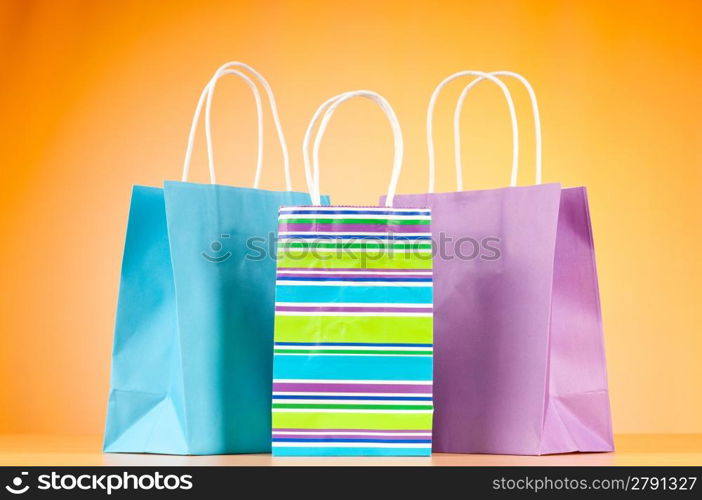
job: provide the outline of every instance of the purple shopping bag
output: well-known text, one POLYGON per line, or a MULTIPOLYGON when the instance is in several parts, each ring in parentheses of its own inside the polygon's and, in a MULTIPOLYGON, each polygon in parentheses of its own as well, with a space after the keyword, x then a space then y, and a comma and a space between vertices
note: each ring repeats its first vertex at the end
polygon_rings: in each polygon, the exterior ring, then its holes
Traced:
MULTIPOLYGON (((432 234, 437 252, 434 258, 435 348, 433 450, 437 452, 518 454, 531 455, 583 451, 613 451, 613 445, 596 266, 586 190, 582 187, 563 189, 560 184, 540 184, 540 148, 537 144, 537 186, 516 187, 516 150, 511 188, 395 196, 396 207, 430 206, 433 216, 432 234)), ((538 142, 538 112, 532 88, 521 76, 508 72, 462 72, 445 79, 435 91, 430 104, 428 134, 431 138, 431 115, 438 91, 453 78, 470 74, 478 76, 466 89, 484 78, 496 81, 505 92, 514 120, 514 108, 507 88, 492 75, 515 76, 525 83, 533 101, 538 142)), ((430 172, 433 179, 433 148, 430 141, 430 172)), ((460 96, 457 117, 467 90, 460 96)), ((459 162, 457 172, 459 187, 461 183, 459 162)))

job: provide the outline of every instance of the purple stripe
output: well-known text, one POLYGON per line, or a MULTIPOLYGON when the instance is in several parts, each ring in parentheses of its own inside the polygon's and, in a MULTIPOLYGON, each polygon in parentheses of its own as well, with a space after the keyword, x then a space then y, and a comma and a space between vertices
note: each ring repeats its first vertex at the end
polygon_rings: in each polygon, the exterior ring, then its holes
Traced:
POLYGON ((419 436, 391 436, 368 434, 356 434, 352 435, 336 434, 322 434, 310 435, 288 434, 281 434, 273 430, 273 438, 304 439, 314 441, 326 441, 332 439, 367 439, 390 440, 396 440, 417 441, 431 439, 431 435, 419 436))
MULTIPOLYGON (((396 225, 388 224, 339 224, 295 223, 289 224, 282 221, 279 226, 279 231, 308 231, 331 232, 369 232, 378 233, 379 235, 391 233, 429 233, 431 230, 429 225, 418 225, 400 224, 396 225)), ((307 237, 313 237, 312 234, 307 237)))
MULTIPOLYGON (((286 272, 299 271, 310 271, 314 270, 315 272, 332 271, 340 271, 338 272, 347 271, 353 272, 360 270, 357 268, 333 268, 325 269, 297 268, 288 267, 284 268, 280 268, 286 272)), ((404 269, 391 268, 393 269, 373 269, 374 271, 381 272, 388 272, 401 273, 409 271, 404 269)), ((431 276, 430 269, 428 274, 423 277, 431 276)))
POLYGON ((423 275, 411 274, 399 276, 384 275, 378 274, 346 274, 330 275, 326 273, 304 274, 295 274, 279 271, 277 275, 279 277, 294 278, 337 278, 342 279, 349 278, 347 279, 358 278, 372 278, 392 280, 394 282, 400 281, 404 278, 411 279, 431 279, 431 275, 423 275))
POLYGON ((372 312, 379 313, 402 312, 412 313, 427 312, 432 312, 432 307, 428 307, 424 308, 420 307, 375 307, 353 306, 276 306, 274 310, 281 312, 372 312))
POLYGON ((431 435, 431 429, 417 430, 400 430, 392 429, 394 430, 378 429, 314 429, 306 428, 308 429, 300 428, 274 428, 272 433, 291 432, 314 432, 321 431, 326 433, 349 432, 354 432, 369 433, 378 432, 394 434, 397 433, 425 433, 425 435, 431 435))
POLYGON ((432 385, 392 384, 350 384, 328 383, 303 383, 281 382, 275 382, 273 385, 273 392, 328 392, 351 393, 397 393, 428 394, 432 394, 432 385))

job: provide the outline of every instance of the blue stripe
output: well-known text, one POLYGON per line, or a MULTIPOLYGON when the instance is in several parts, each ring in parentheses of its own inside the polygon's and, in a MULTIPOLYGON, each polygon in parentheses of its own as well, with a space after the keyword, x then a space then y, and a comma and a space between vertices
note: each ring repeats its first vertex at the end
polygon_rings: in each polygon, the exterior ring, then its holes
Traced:
MULTIPOLYGON (((432 278, 359 278, 323 277, 298 277, 277 277, 277 280, 282 281, 346 281, 369 282, 432 282, 432 278)), ((282 273, 285 272, 285 268, 279 268, 278 271, 282 273)), ((353 270, 348 273, 353 275, 353 270)))
POLYGON ((396 397, 384 396, 310 396, 300 395, 302 396, 294 395, 277 395, 273 394, 273 399, 291 399, 314 400, 364 400, 387 401, 431 401, 433 397, 406 397, 400 396, 396 397))
POLYGON ((337 215, 350 214, 377 215, 386 215, 431 216, 431 211, 416 211, 408 212, 387 210, 389 211, 349 210, 332 210, 328 211, 309 209, 311 210, 294 210, 280 209, 280 215, 311 214, 339 214, 337 215))
POLYGON ((399 304, 407 303, 416 304, 432 304, 432 287, 385 287, 379 286, 375 287, 353 286, 311 286, 277 285, 275 298, 276 302, 310 303, 368 303, 399 304))
POLYGON ((378 233, 378 235, 348 235, 344 234, 334 235, 304 234, 287 234, 279 236, 279 238, 302 239, 361 239, 359 240, 368 239, 372 240, 385 239, 389 239, 394 241, 411 240, 431 240, 431 236, 413 235, 407 235, 396 233, 389 233, 378 233))
POLYGON ((275 346, 367 346, 390 347, 433 347, 433 344, 398 343, 357 343, 335 342, 320 343, 314 342, 275 342, 275 346))
POLYGON ((347 355, 331 356, 317 355, 303 356, 287 354, 274 354, 274 368, 273 379, 310 379, 333 380, 389 380, 432 381, 432 356, 388 356, 347 355))
POLYGON ((414 444, 427 444, 431 443, 431 439, 419 439, 413 440, 409 439, 405 440, 373 439, 342 439, 324 438, 320 439, 298 438, 274 438, 272 438, 273 443, 298 442, 306 442, 310 443, 325 442, 354 443, 391 443, 414 444))
POLYGON ((390 447, 376 448, 366 448, 360 447, 356 448, 342 447, 287 447, 279 445, 272 445, 272 452, 273 456, 431 456, 431 448, 394 448, 390 447))

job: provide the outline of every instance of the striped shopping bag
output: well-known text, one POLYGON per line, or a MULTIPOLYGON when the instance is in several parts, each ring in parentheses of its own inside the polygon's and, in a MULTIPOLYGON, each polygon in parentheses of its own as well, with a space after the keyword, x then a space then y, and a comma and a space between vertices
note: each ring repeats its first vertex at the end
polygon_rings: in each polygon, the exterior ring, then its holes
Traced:
MULTIPOLYGON (((319 207, 318 170, 310 185, 315 206, 282 207, 279 213, 279 223, 274 342, 273 419, 272 449, 275 456, 338 455, 353 456, 422 456, 431 454, 432 400, 432 266, 431 215, 429 209, 392 208, 392 196, 401 164, 401 137, 394 113, 385 100, 374 93, 345 93, 327 102, 326 121, 339 103, 357 94, 376 100, 391 118, 396 138, 396 165, 386 207, 319 207)), ((324 120, 317 135, 319 140, 326 124, 324 120)))

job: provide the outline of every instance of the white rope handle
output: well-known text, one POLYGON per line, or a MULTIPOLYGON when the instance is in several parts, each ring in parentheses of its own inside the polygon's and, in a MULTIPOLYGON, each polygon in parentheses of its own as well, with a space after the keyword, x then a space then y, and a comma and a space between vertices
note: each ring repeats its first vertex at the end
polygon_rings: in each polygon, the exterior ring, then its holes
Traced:
MULTIPOLYGON (((502 81, 488 73, 480 71, 467 70, 455 73, 447 77, 439 83, 433 92, 430 99, 427 111, 427 140, 429 167, 429 185, 428 192, 433 193, 435 189, 435 149, 433 139, 433 115, 436 102, 441 91, 447 84, 456 79, 465 76, 477 76, 482 78, 475 80, 468 85, 468 90, 478 82, 483 79, 487 79, 498 85, 504 95, 508 105, 512 122, 513 136, 513 152, 511 181, 514 186, 516 183, 518 168, 519 145, 518 134, 518 128, 515 109, 511 94, 507 87, 502 81)), ((462 190, 462 174, 460 170, 460 164, 457 163, 456 169, 457 182, 459 186, 458 190, 462 190)))
MULTIPOLYGON (((515 78, 523 84, 529 93, 531 103, 534 122, 535 143, 535 184, 542 184, 542 141, 540 115, 537 101, 535 93, 529 81, 521 75, 517 73, 509 71, 495 71, 488 74, 492 76, 507 76, 515 78)), ((464 88, 458 100, 454 114, 454 139, 455 155, 458 190, 463 190, 462 177, 460 131, 460 117, 465 99, 468 93, 476 84, 485 79, 481 76, 472 81, 469 85, 464 88)), ((517 179, 513 179, 512 185, 515 185, 517 179)), ((513 123, 513 130, 516 128, 513 123)))
MULTIPOLYGON (((477 77, 464 88, 459 97, 454 113, 454 118, 453 122, 454 130, 454 143, 457 190, 462 192, 463 188, 462 162, 461 155, 461 143, 460 120, 464 102, 469 91, 476 85, 487 78, 483 77, 477 77)), ((519 138, 518 123, 514 104, 510 91, 505 95, 509 109, 512 127, 513 145, 513 173, 512 186, 516 181, 515 173, 518 168, 518 150, 519 138)))
POLYGON ((254 189, 259 187, 262 170, 263 146, 263 129, 262 112, 260 92, 249 76, 239 71, 229 69, 237 67, 247 70, 263 87, 267 94, 275 127, 281 147, 286 187, 288 191, 292 190, 289 163, 289 155, 285 138, 283 132, 274 95, 270 86, 266 79, 252 67, 242 62, 233 61, 224 64, 218 68, 211 80, 205 87, 200 95, 190 130, 184 163, 182 180, 187 181, 189 174, 195 135, 203 104, 206 104, 205 123, 210 179, 211 183, 216 183, 211 135, 210 119, 212 98, 217 80, 225 74, 233 74, 243 79, 252 89, 256 101, 259 124, 258 129, 259 138, 257 167, 254 182, 254 189))
POLYGON ((359 90, 342 93, 327 100, 316 110, 307 128, 303 142, 303 154, 306 178, 308 183, 308 188, 314 205, 321 205, 320 177, 319 168, 319 152, 322 138, 327 128, 330 119, 340 104, 354 97, 362 97, 376 102, 389 120, 392 129, 394 142, 394 155, 392 172, 386 198, 386 207, 392 207, 402 166, 404 146, 402 133, 398 118, 394 110, 387 100, 376 92, 365 90, 359 90), (313 144, 312 160, 310 163, 309 145, 312 132, 322 113, 323 113, 313 144))
POLYGON ((261 95, 254 82, 245 74, 236 70, 228 70, 220 71, 218 70, 205 87, 200 96, 193 119, 188 139, 182 180, 187 181, 189 175, 195 136, 201 113, 203 104, 205 104, 205 130, 209 172, 210 176, 210 182, 216 185, 216 178, 214 166, 214 162, 211 127, 211 105, 215 87, 217 80, 223 76, 228 75, 234 75, 239 77, 249 86, 253 93, 256 104, 258 120, 258 144, 257 177, 262 165, 263 143, 263 119, 261 95))

